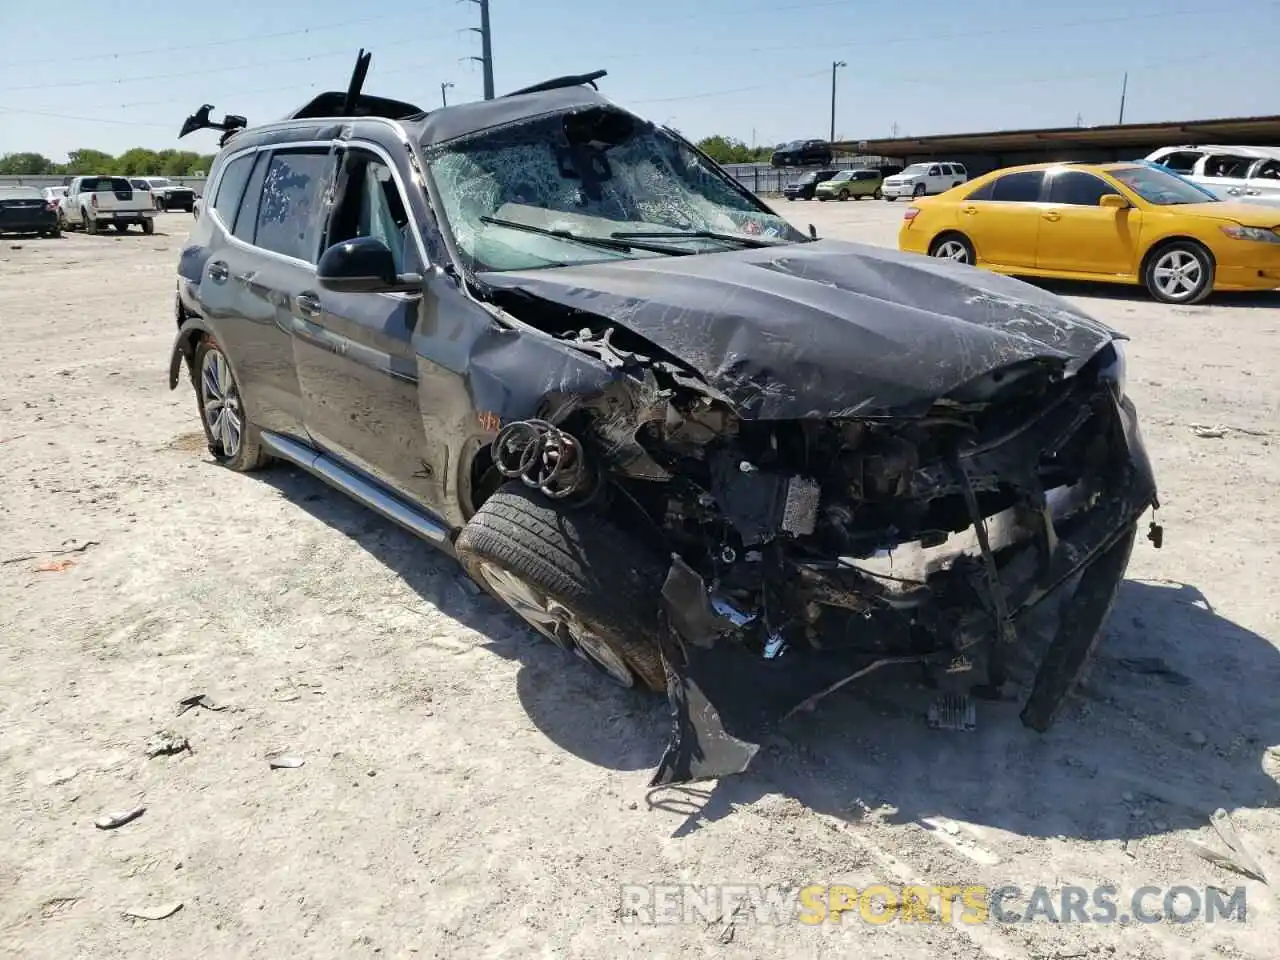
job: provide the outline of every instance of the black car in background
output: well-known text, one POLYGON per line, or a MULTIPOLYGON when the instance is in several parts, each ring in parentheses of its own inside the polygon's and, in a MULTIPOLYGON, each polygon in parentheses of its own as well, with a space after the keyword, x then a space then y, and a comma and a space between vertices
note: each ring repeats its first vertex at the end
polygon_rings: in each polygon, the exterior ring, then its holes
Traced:
POLYGON ((829 165, 834 157, 830 144, 826 141, 818 139, 793 141, 779 146, 771 156, 771 166, 777 168, 787 166, 829 165))
POLYGON ((805 173, 798 180, 784 187, 783 193, 787 200, 792 201, 797 199, 810 200, 814 198, 817 185, 834 177, 840 171, 833 169, 823 169, 805 173))
POLYGON ((0 186, 0 233, 32 233, 52 237, 60 236, 55 205, 45 199, 41 190, 35 187, 17 186, 0 186))

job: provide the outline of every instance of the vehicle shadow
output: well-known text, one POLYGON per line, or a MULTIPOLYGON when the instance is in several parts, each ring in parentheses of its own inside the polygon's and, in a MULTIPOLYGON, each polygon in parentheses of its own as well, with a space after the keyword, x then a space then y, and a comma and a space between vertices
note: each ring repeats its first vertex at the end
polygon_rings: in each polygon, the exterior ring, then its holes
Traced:
MULTIPOLYGON (((1189 585, 1130 580, 1124 583, 1089 677, 1052 729, 1041 735, 1023 726, 1018 715, 1030 685, 1033 663, 1017 663, 1003 702, 978 704, 978 729, 971 733, 929 730, 922 718, 930 694, 900 675, 834 695, 816 710, 779 728, 777 742, 762 750, 746 774, 718 782, 676 833, 685 833, 770 793, 790 796, 814 810, 854 822, 873 811, 887 823, 921 822, 925 818, 944 817, 1025 836, 1123 840, 1204 826, 1215 808, 1270 807, 1280 802, 1280 785, 1263 767, 1270 763, 1280 778, 1280 756, 1269 757, 1267 748, 1280 743, 1280 718, 1273 701, 1280 678, 1280 651, 1272 642, 1219 616, 1199 591, 1189 585)), ((656 789, 649 802, 659 806, 672 791, 656 789)))
POLYGON ((541 637, 501 603, 482 592, 452 558, 300 469, 279 465, 255 475, 301 509, 348 538, 396 575, 421 599, 485 638, 484 649, 520 665, 515 689, 530 720, 556 745, 580 758, 609 769, 632 770, 655 767, 664 748, 669 727, 669 711, 665 697, 620 688, 577 657, 541 637))
MULTIPOLYGON (((1280 713, 1274 709, 1274 691, 1280 687, 1280 651, 1272 642, 1219 616, 1198 589, 1185 584, 1132 580, 1124 582, 1091 674, 1053 728, 1043 735, 1023 726, 1018 716, 1034 671, 1034 654, 1013 661, 1004 701, 978 703, 978 730, 968 733, 929 730, 923 718, 931 696, 912 671, 884 672, 829 697, 813 712, 782 724, 746 773, 716 783, 654 789, 649 804, 689 815, 676 834, 687 833, 769 793, 793 797, 813 810, 854 821, 874 809, 894 824, 942 816, 1027 835, 1119 840, 1203 825, 1216 807, 1265 807, 1280 803, 1280 785, 1263 770, 1268 747, 1280 744, 1280 713)), ((302 471, 282 466, 259 475, 291 502, 347 537, 393 572, 420 598, 485 638, 484 649, 520 664, 515 690, 530 721, 559 748, 607 770, 642 771, 656 768, 670 732, 669 704, 662 696, 620 689, 590 667, 537 635, 502 605, 477 589, 455 561, 302 471)), ((1045 641, 1039 634, 1029 639, 1032 650, 1045 641)))
MULTIPOLYGON (((1144 288, 1134 285, 1126 285, 1098 282, 1055 280, 1031 277, 1019 277, 1024 281, 1060 296, 1086 297, 1096 299, 1139 302, 1157 304, 1144 288)), ((1207 307, 1255 308, 1280 306, 1280 290, 1267 291, 1233 291, 1214 293, 1201 303, 1189 306, 1165 305, 1173 309, 1190 310, 1207 307)))

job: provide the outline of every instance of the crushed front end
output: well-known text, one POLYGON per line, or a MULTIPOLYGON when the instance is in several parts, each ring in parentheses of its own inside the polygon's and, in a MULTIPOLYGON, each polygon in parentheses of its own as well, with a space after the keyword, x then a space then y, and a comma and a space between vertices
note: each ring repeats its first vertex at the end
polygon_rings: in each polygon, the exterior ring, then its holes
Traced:
POLYGON ((1143 511, 1158 505, 1156 486, 1132 404, 1124 395, 1120 343, 1112 342, 1072 375, 1057 361, 1034 359, 995 370, 938 400, 924 416, 769 421, 740 419, 709 391, 650 367, 629 388, 578 410, 625 501, 659 529, 671 560, 662 598, 667 628, 664 654, 675 721, 674 737, 654 778, 655 785, 722 776, 743 770, 771 725, 853 680, 889 664, 916 663, 952 703, 999 689, 1005 678, 1005 660, 1027 613, 1050 597, 1062 600, 1058 631, 1042 661, 1022 719, 1038 731, 1049 727, 1080 674, 1117 594, 1143 511))

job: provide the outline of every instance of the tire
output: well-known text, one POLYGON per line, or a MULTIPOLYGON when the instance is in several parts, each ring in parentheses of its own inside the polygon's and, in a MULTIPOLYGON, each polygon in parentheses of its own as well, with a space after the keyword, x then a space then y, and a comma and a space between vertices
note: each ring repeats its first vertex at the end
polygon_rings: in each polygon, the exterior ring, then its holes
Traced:
POLYGON ((929 249, 929 256, 937 258, 970 265, 976 265, 976 253, 971 241, 963 234, 956 232, 942 233, 931 242, 929 249))
POLYGON ((99 231, 97 221, 89 216, 87 208, 81 208, 82 220, 86 234, 93 235, 97 235, 99 231))
POLYGON ((61 237, 62 233, 60 225, 56 225, 44 233, 49 239, 57 239, 61 237))
POLYGON ((141 226, 142 230, 145 235, 150 235, 154 234, 154 217, 144 217, 141 222, 141 226))
POLYGON ((848 200, 850 195, 848 190, 841 190, 838 195, 838 199, 843 202, 848 200))
POLYGON ((897 196, 890 196, 883 198, 885 199, 889 202, 896 202, 897 198, 897 196))
POLYGON ((155 197, 154 202, 156 210, 160 212, 165 212, 167 209, 166 203, 163 197, 155 197))
POLYGON ((505 485, 486 500, 459 535, 455 546, 460 562, 474 580, 546 638, 578 653, 620 685, 658 692, 667 689, 659 642, 661 592, 668 564, 612 524, 587 510, 567 510, 516 480, 505 485), (538 626, 519 605, 545 620, 538 626), (589 648, 579 642, 584 635, 592 636, 589 648))
POLYGON ((1194 241, 1179 240, 1158 247, 1149 254, 1143 268, 1143 283, 1152 297, 1159 302, 1180 305, 1196 304, 1204 300, 1213 290, 1215 271, 1215 263, 1209 251, 1194 241), (1161 271, 1170 269, 1185 271, 1183 280, 1171 282, 1160 275, 1161 271), (1195 278, 1191 286, 1186 286, 1186 279, 1195 278))
POLYGON ((56 214, 57 228, 59 232, 69 229, 64 212, 59 208, 56 214))
MULTIPOLYGON (((191 374, 201 420, 210 452, 219 463, 237 472, 247 472, 261 468, 270 460, 261 447, 257 430, 249 421, 243 404, 239 386, 219 344, 211 338, 203 338, 195 349, 191 374), (232 398, 231 411, 240 426, 238 443, 229 444, 227 434, 220 428, 216 433, 207 409, 214 397, 215 390, 205 388, 206 365, 222 365, 216 378, 217 391, 225 401, 229 384, 232 398)), ((212 388, 216 383, 210 383, 207 387, 212 388)))
POLYGON ((925 195, 926 189, 923 184, 918 184, 914 189, 912 195, 913 199, 925 195))
POLYGON ((877 187, 872 196, 873 199, 877 200, 881 200, 883 197, 882 189, 878 188, 877 187))

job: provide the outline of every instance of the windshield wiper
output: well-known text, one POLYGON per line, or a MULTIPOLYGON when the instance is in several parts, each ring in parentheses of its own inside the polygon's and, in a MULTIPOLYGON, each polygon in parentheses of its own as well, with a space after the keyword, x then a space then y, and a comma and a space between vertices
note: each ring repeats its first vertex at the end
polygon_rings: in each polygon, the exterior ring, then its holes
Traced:
POLYGON ((579 234, 563 229, 546 228, 485 215, 478 218, 482 222, 540 235, 549 236, 593 246, 625 252, 636 250, 674 255, 687 255, 693 252, 685 249, 658 244, 635 243, 615 237, 601 237, 579 234))
POLYGON ((613 238, 623 240, 635 238, 655 238, 670 239, 681 238, 708 239, 736 243, 749 248, 760 248, 774 246, 786 241, 781 238, 766 240, 745 235, 721 233, 712 231, 696 230, 692 231, 620 231, 609 234, 613 238))

